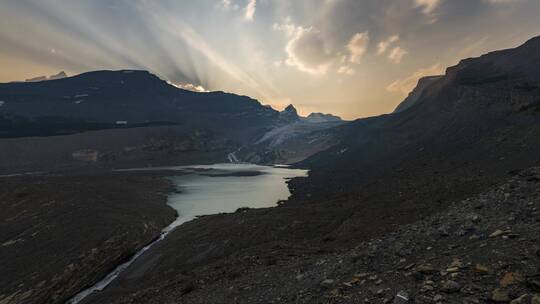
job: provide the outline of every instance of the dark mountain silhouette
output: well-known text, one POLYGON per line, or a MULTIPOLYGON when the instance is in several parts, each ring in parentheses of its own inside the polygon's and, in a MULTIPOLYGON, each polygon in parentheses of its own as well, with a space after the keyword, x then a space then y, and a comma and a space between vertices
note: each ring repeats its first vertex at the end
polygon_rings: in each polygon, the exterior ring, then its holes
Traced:
POLYGON ((269 126, 278 118, 279 113, 262 105, 251 98, 221 92, 197 93, 176 88, 148 72, 128 70, 124 71, 105 71, 91 72, 72 77, 44 82, 0 84, 0 100, 6 101, 0 112, 32 119, 40 117, 59 117, 90 123, 114 124, 119 123, 135 124, 166 121, 206 128, 215 128, 225 133, 230 131, 241 138, 257 133, 257 128, 269 126))

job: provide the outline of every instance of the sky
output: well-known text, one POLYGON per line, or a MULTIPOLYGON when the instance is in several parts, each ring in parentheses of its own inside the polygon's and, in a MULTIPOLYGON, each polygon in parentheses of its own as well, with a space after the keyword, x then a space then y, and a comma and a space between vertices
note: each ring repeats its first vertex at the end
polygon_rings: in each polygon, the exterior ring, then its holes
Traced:
POLYGON ((457 64, 460 59, 477 56, 493 50, 514 47, 540 34, 540 0, 9 0, 0 0, 0 82, 15 81, 64 71, 71 75, 93 70, 145 69, 176 85, 193 90, 223 91, 250 96, 277 109, 293 104, 304 115, 314 112, 332 113, 348 119, 372 116, 391 112, 415 85, 419 77, 444 73, 446 67, 457 64))

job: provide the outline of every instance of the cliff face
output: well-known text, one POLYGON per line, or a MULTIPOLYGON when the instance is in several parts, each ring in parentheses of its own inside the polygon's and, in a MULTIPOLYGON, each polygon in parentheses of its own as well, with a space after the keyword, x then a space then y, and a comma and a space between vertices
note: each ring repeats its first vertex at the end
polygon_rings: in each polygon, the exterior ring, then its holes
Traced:
POLYGON ((490 53, 480 57, 463 60, 458 65, 449 68, 444 76, 435 76, 422 79, 410 95, 396 110, 393 114, 358 120, 342 127, 339 133, 343 144, 330 151, 326 151, 305 163, 315 165, 324 159, 337 164, 349 161, 355 162, 372 161, 382 154, 374 151, 388 153, 417 154, 414 148, 426 150, 431 149, 443 150, 459 144, 471 143, 476 139, 491 135, 501 129, 517 127, 525 124, 525 120, 535 126, 538 120, 538 110, 540 106, 540 54, 540 38, 534 38, 518 48, 490 53), (350 159, 345 156, 334 154, 335 150, 342 150, 346 148, 350 151, 359 150, 354 159, 350 159))
POLYGON ((444 76, 427 76, 429 77, 424 77, 419 80, 417 85, 404 101, 400 103, 393 113, 401 112, 415 105, 421 99, 422 95, 427 88, 433 83, 444 76))

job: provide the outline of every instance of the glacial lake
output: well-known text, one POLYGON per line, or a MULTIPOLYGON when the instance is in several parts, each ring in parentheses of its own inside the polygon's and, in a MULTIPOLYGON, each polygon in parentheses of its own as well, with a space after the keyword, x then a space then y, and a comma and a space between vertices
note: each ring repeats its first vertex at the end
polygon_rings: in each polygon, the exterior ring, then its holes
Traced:
POLYGON ((170 172, 170 178, 177 188, 178 192, 170 195, 167 203, 179 213, 177 219, 163 230, 160 237, 140 250, 128 261, 118 266, 104 278, 93 286, 81 292, 65 303, 74 304, 79 303, 92 293, 103 290, 133 263, 137 259, 148 251, 156 244, 164 240, 175 228, 184 223, 192 220, 199 216, 223 213, 231 213, 243 207, 256 208, 275 207, 280 200, 285 200, 291 195, 286 183, 288 179, 307 176, 307 170, 291 169, 281 166, 264 166, 236 163, 224 164, 189 166, 146 168, 138 169, 116 170, 122 172, 134 172, 151 171, 170 172))
POLYGON ((219 164, 204 166, 199 166, 164 168, 161 169, 182 171, 185 175, 170 177, 180 192, 169 197, 169 205, 177 211, 179 216, 172 227, 194 219, 198 216, 222 213, 230 213, 244 207, 255 208, 275 207, 279 201, 286 200, 290 195, 286 181, 291 178, 307 176, 307 170, 291 169, 284 167, 273 167, 248 164, 234 164, 219 164))

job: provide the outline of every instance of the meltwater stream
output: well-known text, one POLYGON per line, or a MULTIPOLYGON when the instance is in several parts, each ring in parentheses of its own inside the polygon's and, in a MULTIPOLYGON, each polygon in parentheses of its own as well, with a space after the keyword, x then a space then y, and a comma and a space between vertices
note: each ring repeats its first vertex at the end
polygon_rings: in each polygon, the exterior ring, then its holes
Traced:
POLYGON ((290 178, 306 176, 308 171, 276 166, 272 167, 235 163, 233 164, 223 164, 192 166, 167 167, 121 170, 122 171, 169 171, 174 172, 170 178, 181 192, 169 196, 168 204, 178 212, 178 218, 162 231, 160 237, 140 250, 128 261, 118 266, 103 279, 91 287, 79 293, 66 303, 70 304, 76 304, 80 302, 92 293, 102 291, 136 260, 155 245, 164 239, 178 226, 194 219, 198 216, 233 212, 242 207, 256 208, 273 207, 281 200, 287 199, 290 195, 286 182, 290 178))

